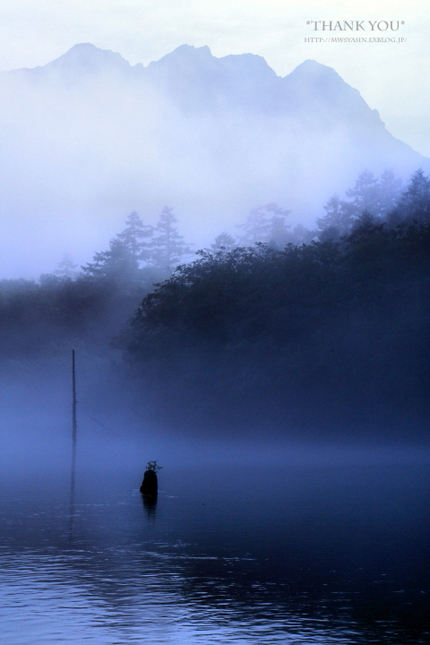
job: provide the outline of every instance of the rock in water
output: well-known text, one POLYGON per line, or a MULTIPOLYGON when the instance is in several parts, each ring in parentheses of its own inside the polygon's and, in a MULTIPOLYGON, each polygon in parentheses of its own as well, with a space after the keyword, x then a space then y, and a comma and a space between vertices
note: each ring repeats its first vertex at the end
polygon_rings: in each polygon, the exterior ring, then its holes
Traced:
POLYGON ((145 471, 143 480, 140 488, 140 492, 145 495, 149 495, 156 496, 158 492, 158 481, 157 474, 152 470, 149 469, 145 471))

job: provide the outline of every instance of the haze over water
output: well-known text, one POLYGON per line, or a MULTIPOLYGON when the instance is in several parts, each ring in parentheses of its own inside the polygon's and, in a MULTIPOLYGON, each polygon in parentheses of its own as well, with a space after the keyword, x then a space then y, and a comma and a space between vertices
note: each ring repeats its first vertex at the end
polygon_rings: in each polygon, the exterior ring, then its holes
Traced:
POLYGON ((160 490, 156 505, 145 503, 138 490, 141 476, 136 444, 133 454, 123 446, 122 463, 94 470, 82 462, 86 448, 81 444, 81 465, 77 468, 75 489, 71 497, 69 473, 29 470, 20 477, 5 476, 1 485, 1 643, 28 644, 97 642, 102 643, 292 643, 427 643, 430 635, 430 574, 428 549, 430 464, 422 453, 375 455, 374 463, 334 450, 311 459, 293 448, 281 458, 265 463, 227 465, 222 462, 180 467, 169 465, 159 472, 160 490))

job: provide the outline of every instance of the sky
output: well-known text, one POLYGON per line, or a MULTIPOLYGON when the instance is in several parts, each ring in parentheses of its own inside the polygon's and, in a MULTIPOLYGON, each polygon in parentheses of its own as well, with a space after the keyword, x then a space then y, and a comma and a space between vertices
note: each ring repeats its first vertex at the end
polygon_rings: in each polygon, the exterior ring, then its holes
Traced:
POLYGON ((214 56, 221 57, 230 54, 252 53, 262 55, 279 76, 285 76, 303 61, 310 58, 336 69, 343 79, 358 90, 372 109, 377 109, 388 130, 422 154, 430 156, 430 129, 427 122, 430 109, 430 49, 427 44, 430 28, 430 3, 419 0, 410 0, 407 6, 403 0, 364 0, 360 2, 320 0, 305 1, 267 0, 141 0, 0 0, 0 70, 6 70, 43 65, 57 58, 77 43, 90 42, 98 47, 118 52, 133 65, 140 62, 146 65, 185 43, 198 47, 208 44, 214 56), (353 30, 340 30, 344 20, 353 25, 353 30), (359 42, 333 40, 340 38, 361 38, 359 42))

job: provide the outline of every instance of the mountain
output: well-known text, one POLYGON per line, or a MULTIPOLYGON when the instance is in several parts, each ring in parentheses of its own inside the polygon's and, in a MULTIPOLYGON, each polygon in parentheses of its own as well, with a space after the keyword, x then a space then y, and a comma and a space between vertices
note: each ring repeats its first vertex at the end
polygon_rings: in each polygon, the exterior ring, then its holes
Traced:
POLYGON ((75 45, 63 55, 45 66, 36 68, 46 74, 53 71, 60 74, 97 74, 105 70, 109 72, 113 70, 117 70, 122 72, 126 71, 130 68, 130 64, 120 54, 107 50, 102 50, 89 43, 75 45))
POLYGON ((0 123, 3 144, 0 153, 0 214, 3 225, 0 268, 1 275, 27 274, 33 266, 49 272, 67 250, 79 263, 88 260, 95 250, 103 249, 133 209, 152 224, 165 204, 174 207, 185 235, 200 245, 208 244, 223 228, 233 232, 252 207, 274 201, 293 211, 292 219, 309 224, 321 215, 322 205, 333 192, 344 192, 365 167, 377 174, 389 167, 406 179, 417 167, 429 168, 429 161, 389 134, 378 114, 334 70, 309 59, 287 76, 279 78, 260 55, 246 54, 215 58, 207 47, 182 46, 150 65, 132 65, 118 54, 88 44, 78 44, 57 59, 42 67, 0 73, 0 123))

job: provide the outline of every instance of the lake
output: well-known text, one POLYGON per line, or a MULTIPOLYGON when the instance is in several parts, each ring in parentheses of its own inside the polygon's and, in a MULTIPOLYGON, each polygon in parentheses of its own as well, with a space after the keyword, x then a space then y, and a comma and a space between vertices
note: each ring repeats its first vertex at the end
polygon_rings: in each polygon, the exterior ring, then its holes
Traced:
POLYGON ((10 645, 64 643, 120 644, 125 643, 190 644, 338 644, 369 643, 410 644, 430 643, 430 471, 429 463, 319 464, 303 463, 294 465, 165 468, 159 472, 159 495, 155 507, 143 503, 135 470, 77 470, 75 488, 71 496, 69 473, 3 478, 0 491, 1 531, 0 642, 10 645))

